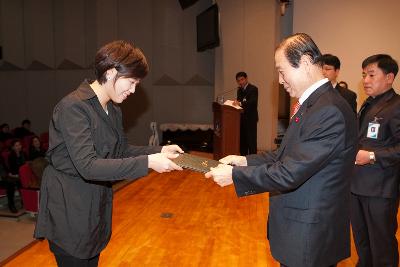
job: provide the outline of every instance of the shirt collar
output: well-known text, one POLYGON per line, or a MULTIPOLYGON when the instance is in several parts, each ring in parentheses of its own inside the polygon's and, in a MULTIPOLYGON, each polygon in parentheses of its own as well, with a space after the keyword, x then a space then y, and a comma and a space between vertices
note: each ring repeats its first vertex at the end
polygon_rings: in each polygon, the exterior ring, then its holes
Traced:
POLYGON ((316 90, 321 86, 330 80, 327 79, 329 78, 324 78, 311 85, 310 87, 305 90, 299 99, 300 106, 301 105, 302 105, 307 98, 316 90))

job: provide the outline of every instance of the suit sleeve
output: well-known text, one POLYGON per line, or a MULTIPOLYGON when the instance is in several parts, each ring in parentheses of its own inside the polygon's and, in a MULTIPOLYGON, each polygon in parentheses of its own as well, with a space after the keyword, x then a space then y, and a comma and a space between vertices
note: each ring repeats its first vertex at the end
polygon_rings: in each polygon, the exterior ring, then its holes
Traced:
POLYGON ((75 168, 82 177, 88 180, 99 180, 106 181, 117 180, 125 178, 137 178, 148 174, 148 160, 147 156, 140 156, 132 158, 112 159, 98 158, 94 148, 95 147, 92 135, 91 121, 87 111, 77 103, 71 105, 67 105, 59 109, 57 116, 58 126, 65 141, 69 156, 75 168))
POLYGON ((353 92, 351 92, 350 97, 350 104, 354 112, 357 113, 357 94, 353 92))
POLYGON ((256 166, 261 165, 267 163, 275 163, 277 159, 276 160, 277 155, 277 151, 268 151, 258 154, 253 154, 246 156, 247 164, 247 166, 256 166))
POLYGON ((245 109, 257 109, 258 99, 258 88, 252 85, 251 88, 249 84, 249 91, 246 96, 246 101, 243 101, 242 103, 242 107, 245 109))
POLYGON ((233 179, 237 195, 240 196, 258 193, 279 191, 280 192, 290 191, 295 189, 305 182, 320 170, 324 168, 343 149, 345 142, 345 123, 343 117, 336 107, 332 106, 326 106, 313 112, 303 119, 305 120, 302 127, 298 129, 300 132, 298 140, 289 140, 285 153, 280 159, 275 161, 267 160, 265 163, 258 166, 238 167, 233 167, 233 179))
POLYGON ((374 151, 377 162, 379 164, 384 168, 390 167, 397 164, 400 164, 400 105, 396 105, 398 106, 394 109, 394 113, 392 118, 390 118, 389 126, 391 133, 392 138, 391 145, 383 147, 374 151))

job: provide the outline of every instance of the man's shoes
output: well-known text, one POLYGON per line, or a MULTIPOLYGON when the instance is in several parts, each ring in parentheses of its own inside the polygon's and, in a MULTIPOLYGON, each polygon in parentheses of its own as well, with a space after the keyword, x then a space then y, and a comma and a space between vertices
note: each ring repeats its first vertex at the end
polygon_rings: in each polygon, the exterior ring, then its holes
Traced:
POLYGON ((18 211, 15 206, 10 206, 9 209, 11 213, 17 213, 18 211))

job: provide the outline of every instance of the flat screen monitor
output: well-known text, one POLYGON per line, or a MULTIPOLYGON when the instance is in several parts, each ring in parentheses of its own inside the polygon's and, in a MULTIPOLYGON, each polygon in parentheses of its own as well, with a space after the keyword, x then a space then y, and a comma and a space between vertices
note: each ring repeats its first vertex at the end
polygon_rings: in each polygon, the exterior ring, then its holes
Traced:
POLYGON ((196 17, 197 34, 197 51, 204 51, 211 48, 218 47, 220 43, 219 34, 219 10, 217 4, 214 4, 206 10, 201 13, 196 17))

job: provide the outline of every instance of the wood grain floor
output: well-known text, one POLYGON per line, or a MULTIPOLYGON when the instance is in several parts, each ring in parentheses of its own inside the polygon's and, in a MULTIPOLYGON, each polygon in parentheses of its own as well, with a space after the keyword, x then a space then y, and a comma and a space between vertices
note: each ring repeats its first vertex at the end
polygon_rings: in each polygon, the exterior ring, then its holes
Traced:
MULTIPOLYGON (((116 193, 114 198, 113 231, 112 238, 106 249, 101 253, 99 266, 233 266, 280 266, 269 253, 269 244, 265 237, 266 233, 266 219, 268 211, 268 194, 255 195, 243 198, 237 198, 233 186, 221 188, 206 178, 201 174, 189 171, 164 174, 153 173, 128 185, 116 193)), ((56 266, 55 260, 50 252, 46 240, 35 244, 9 262, 4 266, 56 266)), ((339 267, 355 266, 357 258, 354 246, 352 246, 352 257, 340 263, 339 267)))

